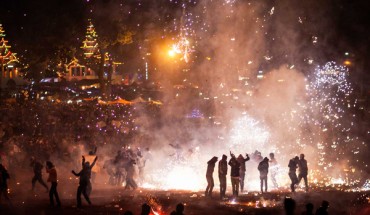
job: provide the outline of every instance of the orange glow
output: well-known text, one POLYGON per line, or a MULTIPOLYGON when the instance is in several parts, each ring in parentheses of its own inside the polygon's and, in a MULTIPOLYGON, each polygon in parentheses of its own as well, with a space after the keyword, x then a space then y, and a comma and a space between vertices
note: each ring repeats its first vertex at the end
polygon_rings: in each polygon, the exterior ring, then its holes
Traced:
POLYGON ((168 51, 168 55, 171 57, 174 57, 176 53, 175 52, 175 51, 171 49, 171 50, 168 51))
POLYGON ((353 63, 352 62, 348 60, 346 60, 345 62, 344 60, 344 65, 349 66, 353 63))

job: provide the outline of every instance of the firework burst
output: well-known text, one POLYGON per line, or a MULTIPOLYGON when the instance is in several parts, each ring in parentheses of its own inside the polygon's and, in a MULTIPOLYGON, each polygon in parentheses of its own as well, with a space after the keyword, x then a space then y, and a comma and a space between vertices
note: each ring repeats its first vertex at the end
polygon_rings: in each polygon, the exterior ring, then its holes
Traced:
POLYGON ((232 148, 242 148, 243 151, 250 152, 263 147, 269 139, 269 133, 265 127, 258 121, 247 115, 244 115, 234 121, 230 133, 230 144, 232 148))
POLYGON ((349 156, 348 151, 354 154, 358 153, 357 140, 358 138, 352 135, 350 131, 353 130, 354 122, 354 115, 350 115, 350 109, 357 104, 349 98, 354 90, 348 80, 349 73, 346 67, 338 65, 334 62, 328 62, 323 66, 319 66, 315 69, 315 73, 308 82, 306 86, 306 90, 308 101, 303 107, 305 113, 302 117, 302 126, 304 134, 301 135, 303 141, 309 143, 317 148, 318 165, 322 167, 324 171, 328 170, 336 172, 337 177, 342 177, 344 169, 350 169, 349 164, 344 164, 340 161, 345 157, 349 156), (339 164, 341 168, 336 168, 339 164), (306 135, 309 131, 310 135, 306 135))

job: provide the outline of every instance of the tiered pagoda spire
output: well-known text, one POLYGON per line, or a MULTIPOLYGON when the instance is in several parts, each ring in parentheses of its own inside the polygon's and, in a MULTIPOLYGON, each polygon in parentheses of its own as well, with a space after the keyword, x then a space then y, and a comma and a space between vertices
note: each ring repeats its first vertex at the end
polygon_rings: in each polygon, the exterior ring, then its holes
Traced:
POLYGON ((16 57, 16 53, 12 53, 10 50, 11 46, 9 45, 7 40, 5 40, 5 35, 6 37, 5 31, 3 28, 2 24, 0 24, 0 63, 2 66, 3 67, 8 64, 12 62, 17 62, 18 60, 16 57))
POLYGON ((84 51, 84 54, 85 58, 96 57, 100 56, 99 55, 98 44, 97 38, 98 40, 98 36, 95 30, 95 28, 91 21, 92 20, 89 20, 89 24, 87 28, 85 39, 83 42, 83 46, 81 47, 84 51))

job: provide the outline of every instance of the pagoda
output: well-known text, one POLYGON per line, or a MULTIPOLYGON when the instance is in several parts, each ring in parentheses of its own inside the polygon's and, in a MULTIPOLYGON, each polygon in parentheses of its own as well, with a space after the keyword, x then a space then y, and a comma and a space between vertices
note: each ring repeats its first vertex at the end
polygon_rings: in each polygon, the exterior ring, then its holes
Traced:
POLYGON ((20 77, 19 71, 19 67, 18 69, 17 66, 19 62, 17 56, 16 58, 16 53, 11 52, 10 50, 11 46, 9 45, 7 40, 5 40, 5 35, 6 37, 5 31, 3 28, 2 24, 0 24, 0 68, 1 72, 0 79, 1 87, 5 86, 8 81, 11 80, 9 79, 14 80, 20 77))
POLYGON ((86 31, 85 38, 81 47, 80 47, 83 52, 83 59, 73 58, 66 66, 67 73, 65 77, 66 81, 79 81, 84 79, 88 79, 92 80, 93 79, 97 80, 99 78, 97 74, 96 67, 92 67, 92 64, 95 65, 99 64, 102 57, 104 61, 104 67, 105 69, 112 63, 113 72, 112 76, 114 80, 118 83, 120 83, 122 79, 122 75, 116 73, 116 68, 123 63, 120 62, 110 62, 111 57, 108 52, 101 54, 99 49, 100 49, 98 41, 99 41, 98 35, 93 24, 89 18, 88 25, 86 31))
POLYGON ((81 48, 83 49, 85 58, 97 57, 98 59, 99 54, 98 45, 99 45, 97 40, 98 38, 98 36, 95 30, 95 28, 90 19, 89 22, 86 33, 85 40, 83 41, 83 45, 81 48))

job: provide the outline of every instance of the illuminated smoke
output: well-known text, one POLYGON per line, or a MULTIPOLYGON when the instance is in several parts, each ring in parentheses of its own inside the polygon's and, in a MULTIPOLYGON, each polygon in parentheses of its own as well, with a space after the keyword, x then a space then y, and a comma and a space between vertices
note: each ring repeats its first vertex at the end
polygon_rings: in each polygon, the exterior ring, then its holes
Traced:
POLYGON ((243 148, 243 151, 250 152, 258 148, 263 148, 269 138, 269 134, 262 124, 256 120, 246 115, 239 118, 235 119, 232 125, 233 126, 231 130, 230 139, 230 143, 231 147, 243 148))

